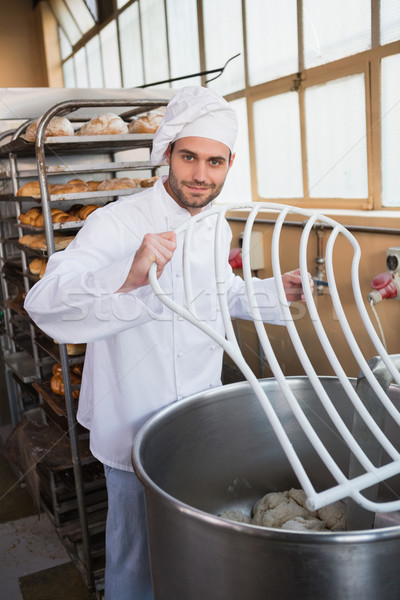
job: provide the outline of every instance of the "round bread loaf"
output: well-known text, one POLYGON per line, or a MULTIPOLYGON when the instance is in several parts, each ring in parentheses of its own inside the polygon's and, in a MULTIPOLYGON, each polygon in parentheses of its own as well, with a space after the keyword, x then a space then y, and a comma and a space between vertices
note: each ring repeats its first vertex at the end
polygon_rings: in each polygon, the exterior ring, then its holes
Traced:
POLYGON ((107 113, 95 117, 83 125, 77 133, 78 136, 87 135, 87 136, 94 135, 123 134, 128 133, 128 126, 119 116, 113 113, 107 113))
POLYGON ((142 179, 140 182, 140 186, 144 188, 151 187, 152 187, 159 178, 158 176, 154 176, 154 177, 146 179, 142 179))
POLYGON ((40 198, 41 194, 39 181, 33 181, 27 183, 20 188, 17 192, 17 196, 21 197, 31 197, 40 198))
POLYGON ((128 128, 129 133, 155 133, 159 126, 163 117, 163 114, 158 112, 150 112, 145 115, 138 117, 134 119, 129 123, 128 128))
POLYGON ((137 187, 135 181, 129 178, 115 178, 113 179, 107 179, 101 182, 98 187, 98 191, 104 191, 118 189, 128 189, 137 187))
MULTIPOLYGON (((74 131, 73 127, 71 123, 67 118, 63 117, 58 117, 56 116, 51 119, 46 128, 44 136, 45 140, 50 137, 67 136, 74 136, 74 131)), ((37 133, 37 129, 39 124, 40 119, 38 119, 30 124, 27 128, 25 133, 22 137, 29 142, 35 142, 37 133)))

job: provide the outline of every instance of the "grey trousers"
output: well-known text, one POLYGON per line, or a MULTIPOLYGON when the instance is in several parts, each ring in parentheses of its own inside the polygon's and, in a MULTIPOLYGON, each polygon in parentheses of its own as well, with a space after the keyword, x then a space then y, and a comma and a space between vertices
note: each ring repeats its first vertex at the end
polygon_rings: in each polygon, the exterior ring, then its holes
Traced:
POLYGON ((142 485, 134 473, 120 470, 104 465, 108 497, 108 509, 106 525, 106 558, 105 581, 105 600, 153 600, 148 550, 145 514, 144 491, 142 485))

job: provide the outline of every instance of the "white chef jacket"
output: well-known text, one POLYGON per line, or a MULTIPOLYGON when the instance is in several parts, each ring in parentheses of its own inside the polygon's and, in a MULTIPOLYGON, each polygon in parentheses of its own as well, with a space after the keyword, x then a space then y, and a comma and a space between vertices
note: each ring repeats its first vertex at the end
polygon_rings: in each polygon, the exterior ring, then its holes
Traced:
MULTIPOLYGON (((80 423, 90 431, 90 446, 92 454, 105 464, 124 470, 132 470, 131 451, 133 438, 141 424, 162 407, 195 393, 220 386, 223 349, 197 327, 173 313, 160 302, 149 285, 128 293, 116 292, 125 281, 135 254, 145 234, 170 231, 190 217, 188 211, 177 204, 164 189, 164 178, 157 181, 154 187, 135 195, 125 197, 93 212, 68 248, 51 256, 44 276, 27 294, 25 308, 40 328, 60 343, 87 343, 77 418, 80 423)), ((198 316, 223 334, 221 315, 217 306, 214 270, 214 235, 216 215, 200 220, 194 227, 192 237, 191 268, 198 316)), ((182 250, 183 234, 178 234, 177 249, 160 278, 160 285, 177 303, 183 303, 182 250)), ((231 315, 243 318, 250 317, 242 279, 234 274, 227 262, 228 299, 231 315)), ((263 295, 263 317, 266 321, 282 324, 282 316, 273 279, 255 280, 257 292, 263 295)), ((229 250, 231 231, 226 222, 223 240, 229 250)))

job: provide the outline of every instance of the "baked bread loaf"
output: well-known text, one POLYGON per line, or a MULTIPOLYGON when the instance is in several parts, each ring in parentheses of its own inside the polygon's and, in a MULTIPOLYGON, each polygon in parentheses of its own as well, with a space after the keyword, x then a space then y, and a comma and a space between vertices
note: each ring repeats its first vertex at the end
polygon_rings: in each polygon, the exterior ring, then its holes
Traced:
POLYGON ((77 133, 77 135, 82 136, 118 134, 124 134, 128 133, 128 125, 117 115, 113 113, 107 113, 95 117, 81 127, 77 133))
POLYGON ((49 186, 49 190, 52 195, 61 194, 65 194, 82 193, 90 191, 90 189, 87 183, 81 180, 72 180, 64 184, 56 184, 49 186))
MULTIPOLYGON (((19 243, 28 247, 39 250, 43 251, 47 251, 47 245, 46 241, 45 234, 36 234, 34 235, 25 235, 19 238, 19 243)), ((55 246, 55 250, 63 250, 71 243, 75 236, 66 236, 60 235, 54 237, 55 246)))
POLYGON ((78 214, 79 218, 83 220, 84 220, 93 212, 97 209, 100 208, 100 205, 86 205, 81 208, 78 214))
MULTIPOLYGON (((44 138, 45 140, 50 137, 67 136, 74 136, 74 131, 73 127, 71 123, 67 118, 63 117, 58 117, 56 116, 51 119, 46 128, 44 138)), ((22 137, 29 142, 35 142, 37 133, 37 130, 40 119, 38 119, 30 124, 27 128, 25 133, 22 137)))
POLYGON ((46 243, 45 236, 45 234, 38 234, 34 235, 26 234, 28 235, 21 236, 18 241, 20 244, 25 245, 32 248, 32 244, 38 242, 36 243, 42 242, 46 243))
POLYGON ((47 265, 47 259, 43 258, 37 258, 35 259, 29 263, 29 269, 32 274, 37 275, 41 278, 42 278, 45 272, 47 265))
MULTIPOLYGON (((59 395, 64 395, 64 385, 61 367, 59 364, 59 370, 56 364, 57 369, 50 382, 51 388, 53 392, 59 395)), ((72 371, 70 369, 70 381, 72 386, 79 385, 81 382, 81 377, 72 371)), ((72 390, 72 396, 75 400, 79 398, 79 390, 72 390)), ((53 374, 54 372, 54 366, 53 368, 53 374)))
POLYGON ((40 198, 41 196, 39 181, 33 181, 27 183, 20 188, 17 192, 17 196, 22 197, 31 197, 40 198))
POLYGON ((79 204, 74 204, 69 208, 68 213, 69 215, 77 217, 79 220, 79 212, 83 207, 85 205, 79 204))
POLYGON ((135 188, 136 184, 134 180, 129 178, 116 178, 112 179, 107 179, 101 182, 98 186, 98 191, 103 191, 119 189, 126 189, 135 188))
POLYGON ((146 179, 142 179, 140 182, 140 187, 146 188, 151 187, 152 187, 159 178, 158 176, 154 176, 154 177, 146 179))
POLYGON ((88 186, 90 191, 97 191, 98 188, 100 183, 101 183, 100 181, 88 180, 90 181, 86 182, 88 186))
POLYGON ((161 112, 152 111, 144 115, 136 118, 135 118, 129 123, 128 128, 129 133, 154 133, 158 128, 164 115, 161 112))
POLYGON ((29 209, 26 213, 22 213, 18 216, 18 220, 23 224, 28 225, 34 225, 35 223, 36 218, 41 215, 41 209, 36 207, 29 209))

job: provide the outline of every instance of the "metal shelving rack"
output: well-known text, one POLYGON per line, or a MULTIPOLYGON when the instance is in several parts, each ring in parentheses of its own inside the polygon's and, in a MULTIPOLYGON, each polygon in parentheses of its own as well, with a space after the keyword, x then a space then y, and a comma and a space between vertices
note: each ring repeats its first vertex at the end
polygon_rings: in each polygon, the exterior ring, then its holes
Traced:
MULTIPOLYGON (((106 497, 104 475, 95 470, 97 461, 88 452, 88 434, 76 423, 76 404, 70 379, 70 365, 83 360, 82 356, 69 356, 66 344, 56 344, 41 332, 27 317, 22 307, 16 307, 9 303, 4 308, 5 342, 3 352, 7 370, 14 373, 15 377, 9 377, 9 393, 14 425, 20 420, 24 406, 17 408, 19 388, 28 384, 38 396, 45 421, 51 420, 67 436, 70 449, 70 460, 53 465, 41 460, 37 466, 41 487, 41 505, 50 517, 65 547, 81 573, 89 588, 98 592, 104 587, 104 571, 100 560, 104 551, 104 535, 106 508, 106 497), (54 398, 48 382, 49 363, 56 361, 61 363, 64 385, 64 398, 54 398), (23 324, 24 341, 30 348, 23 348, 16 333, 20 324, 18 320, 23 324)), ((10 141, 0 146, 0 158, 9 158, 9 175, 12 191, 0 197, 0 204, 13 207, 12 211, 2 211, 11 227, 16 228, 17 235, 3 236, 3 225, 1 229, 2 294, 4 299, 10 299, 10 285, 15 285, 15 279, 26 294, 37 278, 29 272, 28 263, 29 249, 21 246, 17 241, 25 232, 39 229, 18 223, 22 203, 40 203, 42 211, 48 256, 55 252, 54 234, 57 230, 78 231, 84 222, 53 224, 51 218, 51 207, 56 203, 76 202, 83 203, 104 203, 120 196, 135 193, 141 189, 59 195, 49 195, 48 177, 72 174, 91 173, 113 173, 132 170, 149 171, 153 177, 161 165, 154 167, 147 161, 115 161, 115 154, 125 150, 151 147, 153 134, 139 134, 83 136, 51 138, 44 142, 44 133, 49 122, 55 116, 66 116, 72 121, 82 122, 82 118, 73 118, 74 113, 84 108, 99 114, 113 108, 125 120, 167 104, 170 99, 121 99, 69 100, 52 106, 40 119, 35 143, 26 142, 21 135, 31 121, 27 121, 14 132, 10 141), (16 197, 21 181, 27 178, 39 179, 41 198, 16 197), (89 164, 68 164, 70 155, 100 157, 89 164), (35 157, 36 169, 19 169, 19 160, 25 157, 35 157), (5 249, 10 242, 15 243, 11 262, 5 249)))

